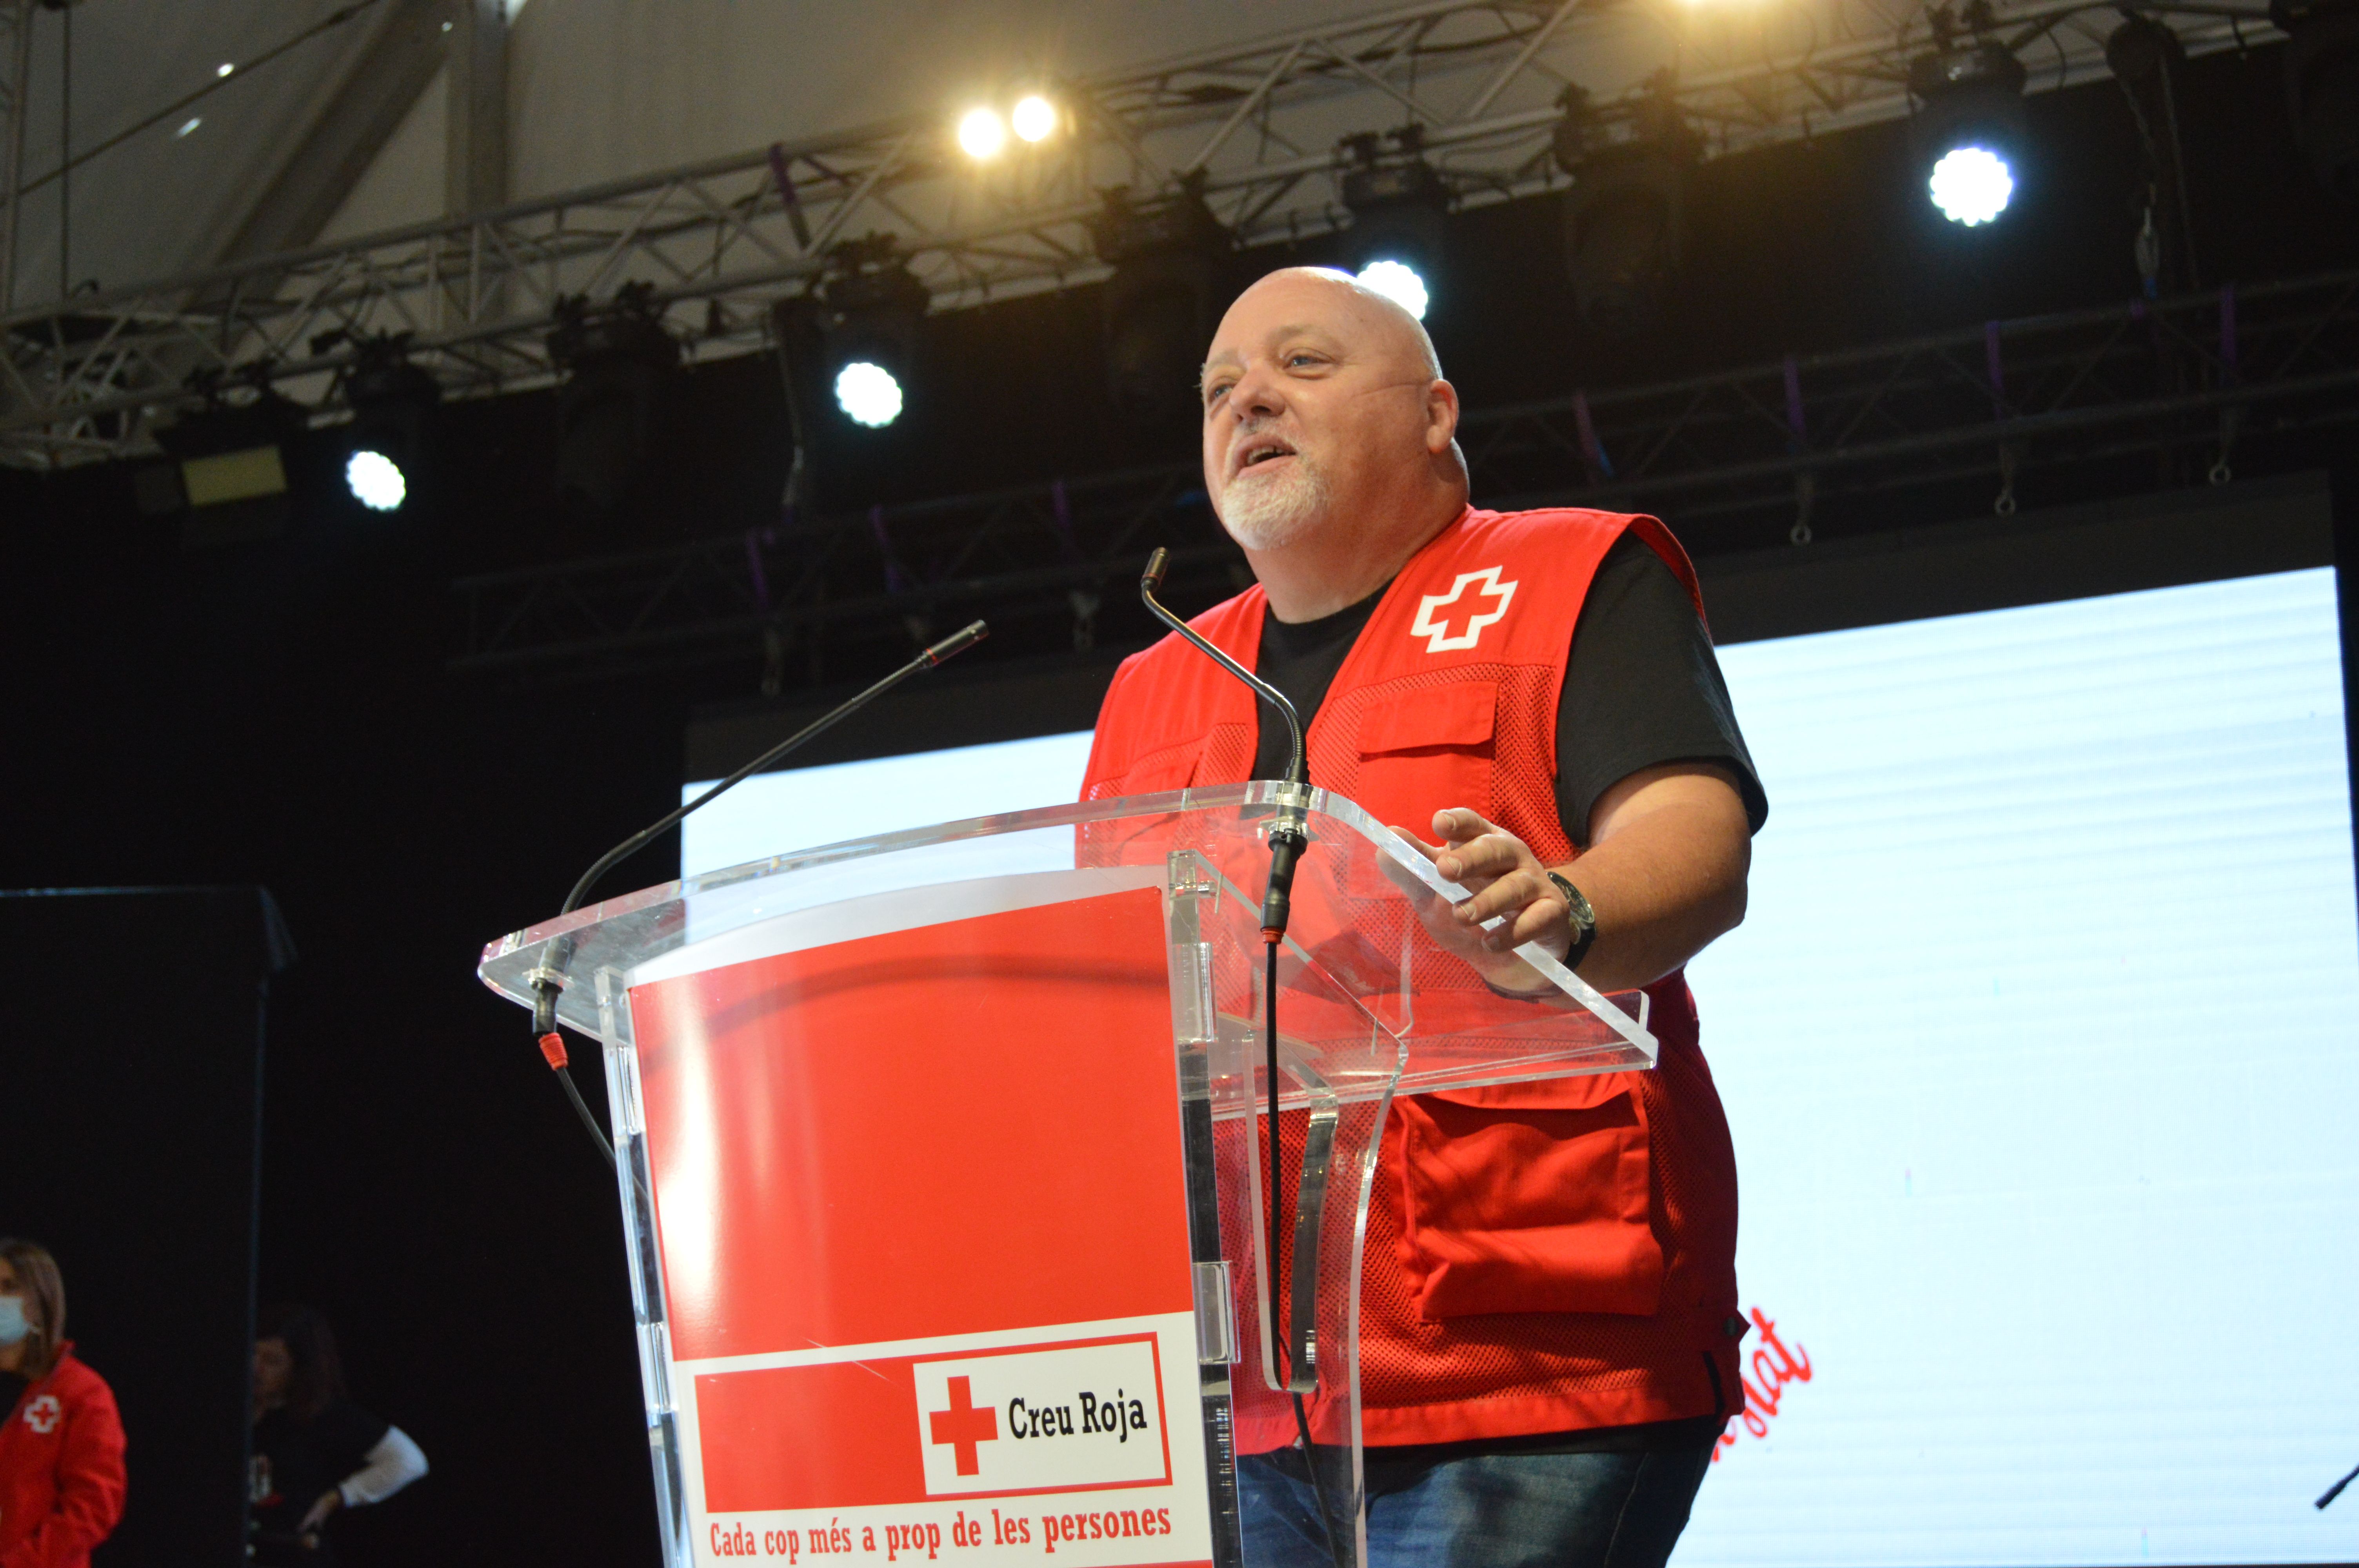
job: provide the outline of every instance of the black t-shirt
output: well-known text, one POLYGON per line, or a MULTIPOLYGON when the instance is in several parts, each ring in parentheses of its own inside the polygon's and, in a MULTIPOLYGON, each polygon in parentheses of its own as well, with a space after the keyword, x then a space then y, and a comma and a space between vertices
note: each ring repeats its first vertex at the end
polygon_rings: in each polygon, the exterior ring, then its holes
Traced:
MULTIPOLYGON (((1602 560, 1578 619, 1558 708, 1556 796, 1560 821, 1576 844, 1587 842, 1591 814, 1598 798, 1618 782, 1648 767, 1680 762, 1712 762, 1726 769, 1737 784, 1755 831, 1765 822, 1767 807, 1708 635, 1683 585, 1651 547, 1627 535, 1602 560)), ((1288 624, 1265 613, 1256 672, 1293 700, 1306 730, 1384 590, 1353 606, 1315 621, 1288 624)), ((1254 777, 1285 777, 1290 741, 1284 720, 1261 704, 1254 777)), ((1430 822, 1399 824, 1422 838, 1431 830, 1430 822)))
POLYGON ((0 1412, 11 1412, 29 1386, 29 1380, 20 1374, 14 1372, 0 1372, 0 1412))
POLYGON ((304 1563, 321 1568, 334 1561, 324 1541, 318 1549, 303 1549, 296 1541, 297 1530, 314 1502, 365 1464, 368 1454, 385 1438, 390 1424, 340 1398, 309 1422, 299 1421, 283 1409, 267 1412, 252 1429, 252 1516, 256 1534, 258 1563, 304 1563))

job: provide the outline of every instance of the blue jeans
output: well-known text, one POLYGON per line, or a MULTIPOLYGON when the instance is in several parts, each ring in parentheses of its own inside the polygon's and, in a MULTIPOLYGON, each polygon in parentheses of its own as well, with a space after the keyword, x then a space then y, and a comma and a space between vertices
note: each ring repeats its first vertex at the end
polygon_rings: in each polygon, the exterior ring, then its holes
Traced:
MULTIPOLYGON (((1714 1446, 1705 1442, 1670 1452, 1495 1454, 1421 1464, 1387 1463, 1380 1448, 1366 1451, 1369 1568, 1661 1568, 1682 1530, 1714 1446)), ((1247 1568, 1333 1568, 1309 1475, 1298 1451, 1240 1457, 1238 1469, 1247 1568)))

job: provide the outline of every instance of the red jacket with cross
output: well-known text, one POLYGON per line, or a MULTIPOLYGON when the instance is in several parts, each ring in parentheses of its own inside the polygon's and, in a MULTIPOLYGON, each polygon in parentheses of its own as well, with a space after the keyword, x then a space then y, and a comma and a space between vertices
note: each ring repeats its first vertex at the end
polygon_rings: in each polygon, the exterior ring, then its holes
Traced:
MULTIPOLYGON (((1361 1322, 1363 1433, 1371 1444, 1448 1442, 1731 1413, 1742 1407, 1734 1266, 1736 1190, 1734 1153, 1682 974, 1650 986, 1650 1027, 1661 1044, 1657 1069, 1435 1094, 1397 1101, 1385 1134, 1367 1227, 1361 1322)), ((1625 531, 1650 545, 1695 595, 1692 567, 1655 519, 1575 510, 1502 514, 1471 509, 1411 558, 1386 591, 1329 688, 1307 735, 1312 782, 1425 838, 1437 809, 1469 806, 1523 839, 1549 865, 1570 862, 1578 851, 1555 806, 1556 713, 1574 629, 1596 567, 1625 531)), ((1084 799, 1244 782, 1255 755, 1258 719, 1252 693, 1175 635, 1125 662, 1111 684, 1096 729, 1084 799)), ((1196 618, 1198 632, 1249 668, 1256 664, 1266 600, 1257 586, 1196 618)), ((1251 1453, 1293 1441, 1290 1422, 1252 1433, 1239 1421, 1239 1446, 1251 1453)))
POLYGON ((51 1371, 27 1387, 0 1428, 0 1568, 87 1568, 92 1549, 108 1537, 121 1518, 125 1498, 125 1435, 112 1390, 99 1375, 75 1358, 69 1341, 51 1371))

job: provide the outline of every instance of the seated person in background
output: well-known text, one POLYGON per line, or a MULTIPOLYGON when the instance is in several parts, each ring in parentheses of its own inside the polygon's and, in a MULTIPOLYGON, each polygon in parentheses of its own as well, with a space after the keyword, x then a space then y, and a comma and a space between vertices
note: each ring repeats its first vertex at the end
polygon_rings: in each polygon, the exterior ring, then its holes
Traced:
POLYGON ((63 1337, 67 1314, 59 1266, 45 1249, 30 1241, 0 1238, 0 1409, 8 1412, 0 1433, 0 1568, 88 1568, 92 1550, 112 1533, 121 1517, 125 1498, 125 1438, 113 1393, 103 1379, 73 1357, 71 1343, 63 1337))
POLYGON ((333 1563, 334 1554, 324 1532, 328 1519, 342 1509, 384 1501, 428 1472, 425 1455, 406 1433, 357 1407, 347 1398, 333 1336, 323 1315, 306 1306, 277 1306, 265 1310, 258 1325, 254 1360, 254 1403, 250 1495, 254 1563, 263 1565, 333 1563))

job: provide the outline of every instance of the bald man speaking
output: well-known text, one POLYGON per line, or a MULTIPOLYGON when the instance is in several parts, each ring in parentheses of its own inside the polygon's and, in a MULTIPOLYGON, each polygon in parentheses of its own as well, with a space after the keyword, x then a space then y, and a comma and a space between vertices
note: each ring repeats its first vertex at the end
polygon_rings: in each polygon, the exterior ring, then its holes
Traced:
MULTIPOLYGON (((1289 268, 1247 288, 1222 319, 1202 372, 1202 465, 1215 512, 1247 557, 1258 584, 1194 620, 1196 630, 1288 694, 1306 721, 1311 780, 1393 824, 1474 895, 1453 912, 1455 945, 1474 955, 1538 941, 1601 990, 1647 988, 1661 1055, 1656 1070, 1413 1097, 1394 1106, 1368 1217, 1362 1321, 1362 1390, 1370 1561, 1386 1565, 1661 1564, 1678 1539, 1722 1429, 1740 1408, 1734 1155, 1681 967, 1744 916, 1750 838, 1767 810, 1717 666, 1688 558, 1657 519, 1573 509, 1504 514, 1474 510, 1455 436, 1460 404, 1421 326, 1404 310, 1338 272, 1289 268)), ((1123 664, 1102 709, 1084 792, 1087 799, 1284 776, 1288 732, 1213 663, 1173 635, 1123 664)), ((1241 1492, 1252 1559, 1332 1563, 1309 1470, 1288 1435, 1239 1432, 1241 1492)))

